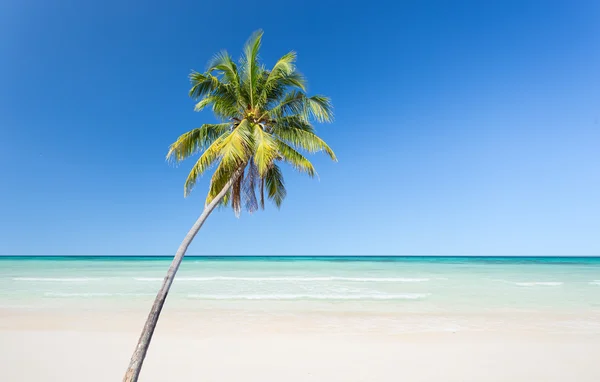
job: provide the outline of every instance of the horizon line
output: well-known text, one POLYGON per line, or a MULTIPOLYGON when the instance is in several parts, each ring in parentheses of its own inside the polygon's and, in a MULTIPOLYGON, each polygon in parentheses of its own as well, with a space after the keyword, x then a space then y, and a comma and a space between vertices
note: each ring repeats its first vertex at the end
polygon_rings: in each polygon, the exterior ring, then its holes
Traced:
MULTIPOLYGON (((215 259, 228 258, 305 258, 309 259, 326 258, 600 258, 600 255, 440 255, 437 254, 433 255, 187 255, 183 258, 211 258, 215 259)), ((0 258, 173 258, 173 255, 32 255, 28 254, 22 255, 10 255, 0 254, 0 258)))

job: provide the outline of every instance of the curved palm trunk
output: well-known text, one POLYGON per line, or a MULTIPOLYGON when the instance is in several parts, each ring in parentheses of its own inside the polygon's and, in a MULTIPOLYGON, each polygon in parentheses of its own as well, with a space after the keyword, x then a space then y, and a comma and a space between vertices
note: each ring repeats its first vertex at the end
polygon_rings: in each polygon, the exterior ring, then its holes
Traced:
POLYGON ((138 342, 123 380, 125 382, 133 382, 137 381, 149 346, 163 306, 175 276, 188 247, 202 226, 206 219, 227 193, 241 172, 239 170, 232 179, 227 183, 223 189, 209 204, 205 206, 204 210, 183 240, 169 268, 162 285, 156 297, 138 342))

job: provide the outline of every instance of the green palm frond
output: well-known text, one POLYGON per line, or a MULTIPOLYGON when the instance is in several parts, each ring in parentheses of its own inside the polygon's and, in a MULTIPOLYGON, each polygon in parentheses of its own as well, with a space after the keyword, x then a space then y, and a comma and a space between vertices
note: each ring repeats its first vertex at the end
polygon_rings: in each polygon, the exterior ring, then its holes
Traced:
POLYGON ((244 96, 247 92, 243 92, 241 88, 240 75, 236 64, 226 51, 223 51, 214 56, 209 65, 207 73, 216 72, 222 75, 224 82, 230 90, 236 104, 243 109, 243 105, 248 103, 248 99, 244 96))
POLYGON ((194 108, 194 111, 199 112, 203 110, 206 107, 210 105, 216 101, 218 101, 218 97, 215 95, 210 94, 205 96, 198 102, 196 104, 194 108))
POLYGON ((305 89, 305 81, 303 76, 295 70, 296 53, 292 51, 281 57, 270 71, 265 71, 264 83, 260 84, 261 92, 258 106, 262 108, 266 106, 268 103, 280 98, 281 96, 285 95, 286 90, 290 87, 296 87, 304 91, 305 89))
POLYGON ((294 128, 315 133, 315 129, 309 121, 305 119, 303 115, 288 115, 290 116, 285 116, 272 121, 272 130, 290 129, 294 128))
POLYGON ((172 160, 176 162, 180 162, 195 154, 199 151, 204 149, 211 145, 216 139, 224 134, 231 129, 232 125, 231 123, 222 123, 220 124, 205 124, 200 127, 183 134, 171 145, 167 154, 167 159, 172 160))
POLYGON ((212 109, 215 115, 219 118, 223 120, 229 120, 239 115, 243 107, 238 103, 238 97, 234 94, 235 90, 228 86, 223 89, 223 93, 217 92, 216 95, 218 99, 212 103, 213 105, 212 109))
POLYGON ((265 184, 267 191, 268 198, 272 200, 278 208, 280 207, 287 194, 284 182, 283 175, 280 169, 277 165, 273 165, 267 172, 265 176, 265 184))
POLYGON ((189 92, 189 96, 194 99, 197 99, 211 92, 219 86, 219 82, 218 78, 214 76, 209 73, 203 74, 196 72, 192 72, 190 75, 190 79, 192 86, 189 92))
POLYGON ((286 94, 281 101, 269 110, 265 112, 265 116, 267 116, 271 119, 276 119, 284 117, 288 115, 295 115, 306 116, 306 96, 303 92, 296 90, 292 90, 286 94))
POLYGON ((226 84, 220 84, 212 93, 205 96, 195 105, 195 111, 201 111, 207 106, 212 105, 212 109, 216 116, 224 120, 237 116, 240 112, 242 108, 238 101, 238 96, 236 96, 236 90, 232 85, 226 84))
MULTIPOLYGON (((223 188, 229 181, 235 173, 235 169, 230 168, 221 161, 217 167, 211 178, 209 189, 205 202, 205 204, 209 204, 214 198, 223 188)), ((229 200, 232 200, 234 198, 233 193, 233 189, 230 189, 230 195, 229 200)))
POLYGON ((260 105, 259 106, 263 109, 270 109, 282 101, 291 90, 298 90, 303 91, 306 85, 305 79, 299 72, 295 72, 288 75, 280 76, 269 88, 264 90, 260 105))
POLYGON ((215 71, 221 72, 227 82, 231 84, 239 84, 238 70, 237 66, 233 60, 229 55, 227 51, 221 51, 213 57, 213 59, 209 62, 207 72, 209 73, 215 71))
POLYGON ((309 113, 319 122, 333 122, 333 109, 329 98, 321 95, 315 95, 307 98, 307 105, 309 113))
POLYGON ((261 44, 263 34, 263 30, 255 31, 246 43, 243 50, 244 54, 242 58, 243 70, 243 83, 245 83, 249 97, 249 105, 252 109, 254 107, 255 97, 258 97, 258 94, 256 85, 260 76, 261 67, 258 61, 258 54, 261 44))
POLYGON ((254 162, 258 170, 258 172, 261 177, 265 175, 269 167, 277 155, 277 144, 275 139, 268 133, 263 130, 260 125, 256 124, 254 127, 254 140, 255 144, 254 153, 254 162))
POLYGON ((301 89, 299 90, 305 91, 306 87, 306 79, 300 72, 294 72, 280 77, 277 82, 281 86, 296 88, 301 89))
POLYGON ((301 172, 307 173, 310 177, 314 177, 317 174, 312 164, 308 159, 281 140, 278 140, 277 143, 278 149, 281 156, 282 160, 286 162, 292 166, 297 170, 301 172))
POLYGON ((253 134, 252 127, 245 118, 233 131, 224 138, 219 148, 222 159, 220 160, 226 166, 233 169, 237 169, 241 165, 247 162, 251 154, 253 143, 253 134))
POLYGON ((332 160, 337 161, 336 155, 326 142, 324 141, 312 132, 304 129, 293 127, 281 128, 276 125, 273 130, 273 133, 283 140, 289 143, 295 147, 306 151, 310 153, 315 153, 321 151, 325 151, 332 160))
POLYGON ((187 197, 195 185, 199 176, 200 176, 217 161, 222 154, 221 149, 225 141, 231 133, 230 132, 226 132, 215 140, 210 146, 206 148, 189 173, 184 186, 184 195, 187 197))
POLYGON ((272 69, 270 73, 270 78, 275 78, 280 75, 289 75, 293 73, 295 69, 295 65, 294 64, 297 58, 297 55, 295 51, 290 51, 279 59, 272 69))

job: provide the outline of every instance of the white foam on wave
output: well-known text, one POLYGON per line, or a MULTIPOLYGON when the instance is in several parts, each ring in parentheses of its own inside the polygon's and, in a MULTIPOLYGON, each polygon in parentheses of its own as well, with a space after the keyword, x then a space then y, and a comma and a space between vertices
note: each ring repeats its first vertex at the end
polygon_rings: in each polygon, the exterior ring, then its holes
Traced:
POLYGON ((46 282, 82 282, 97 281, 104 280, 101 278, 78 277, 70 278, 57 278, 35 277, 15 277, 11 280, 15 281, 46 282))
MULTIPOLYGON (((245 277, 223 276, 211 276, 209 277, 184 277, 176 278, 177 281, 253 281, 257 282, 298 281, 344 281, 367 282, 425 282, 431 280, 428 278, 412 278, 384 277, 380 278, 376 277, 342 277, 334 276, 312 277, 245 277)), ((154 282, 163 280, 163 278, 149 277, 135 277, 135 281, 150 281, 154 282)))
POLYGON ((515 285, 522 286, 530 287, 531 286, 559 286, 563 285, 563 282, 516 282, 515 285))
POLYGON ((600 280, 595 280, 588 283, 591 285, 600 285, 600 280))
POLYGON ((122 296, 126 296, 130 297, 139 296, 149 296, 154 294, 148 293, 116 293, 100 292, 78 293, 73 293, 51 292, 46 292, 43 296, 50 297, 101 297, 122 296))
POLYGON ((234 295, 195 294, 188 294, 187 297, 191 298, 207 300, 416 300, 423 299, 429 296, 429 293, 408 293, 404 294, 256 294, 234 295))

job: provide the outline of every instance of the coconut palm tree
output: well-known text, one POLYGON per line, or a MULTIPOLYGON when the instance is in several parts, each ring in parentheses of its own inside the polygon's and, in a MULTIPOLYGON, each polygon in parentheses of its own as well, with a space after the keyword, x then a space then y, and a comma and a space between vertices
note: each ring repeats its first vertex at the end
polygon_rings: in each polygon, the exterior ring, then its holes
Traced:
POLYGON ((296 53, 292 51, 281 57, 270 71, 258 60, 263 32, 259 31, 253 34, 246 44, 238 64, 224 51, 218 54, 210 61, 206 73, 192 72, 190 78, 192 86, 189 94, 197 103, 194 110, 200 111, 210 106, 221 123, 205 124, 182 135, 171 145, 166 158, 177 163, 197 153, 202 153, 186 179, 184 190, 186 196, 191 192, 200 176, 215 166, 203 212, 185 237, 174 257, 154 302, 123 381, 137 381, 142 365, 162 308, 174 278, 188 247, 211 212, 218 206, 230 206, 238 217, 243 207, 250 213, 264 207, 265 195, 279 208, 286 195, 283 176, 279 163, 284 162, 313 178, 316 174, 314 167, 301 152, 314 153, 323 150, 332 160, 336 160, 334 152, 315 132, 311 121, 331 122, 333 118, 332 108, 329 98, 319 95, 307 96, 305 79, 295 68, 296 53))

